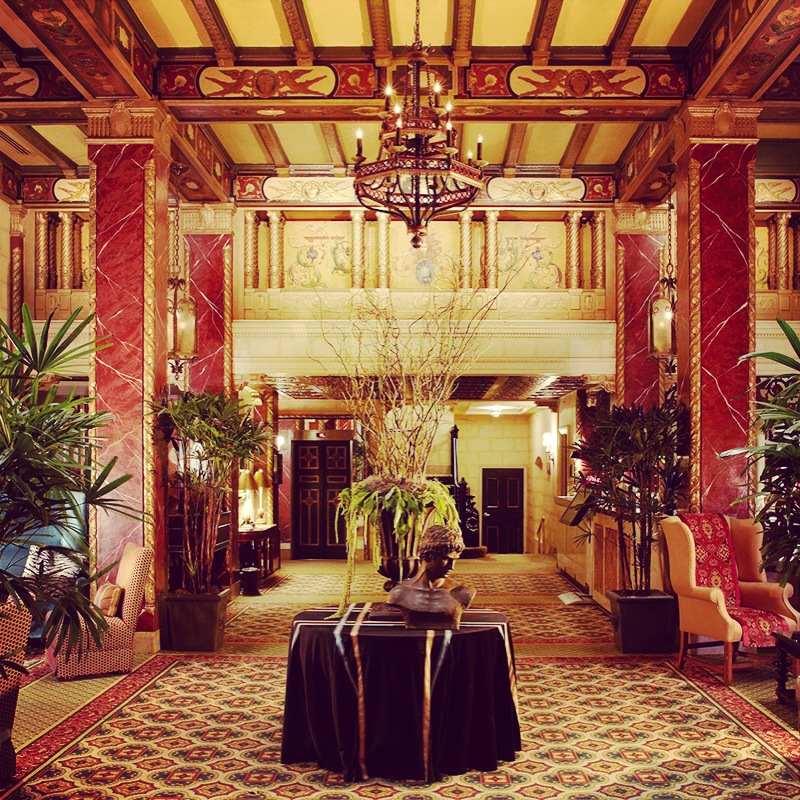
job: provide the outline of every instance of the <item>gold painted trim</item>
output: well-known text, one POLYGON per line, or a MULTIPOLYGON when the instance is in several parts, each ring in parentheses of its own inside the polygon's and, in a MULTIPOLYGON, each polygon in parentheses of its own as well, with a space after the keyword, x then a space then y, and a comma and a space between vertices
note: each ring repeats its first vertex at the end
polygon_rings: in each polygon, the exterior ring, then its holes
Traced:
POLYGON ((22 326, 21 307, 23 300, 23 255, 22 246, 18 244, 12 248, 11 259, 11 275, 10 298, 10 307, 9 312, 11 329, 19 336, 22 331, 22 326))
MULTIPOLYGON (((156 161, 151 157, 144 166, 144 234, 143 271, 143 382, 142 401, 143 493, 144 518, 143 523, 143 544, 155 551, 155 479, 156 473, 154 431, 148 403, 155 397, 155 316, 156 208, 156 161)), ((155 571, 153 566, 149 569, 145 587, 145 609, 155 615, 155 571)))
POLYGON ((232 245, 229 241, 223 248, 224 292, 223 324, 224 328, 223 355, 223 379, 226 392, 232 392, 234 388, 233 383, 233 268, 232 245))
POLYGON ((689 238, 689 360, 688 364, 690 429, 689 510, 696 513, 700 511, 701 492, 701 454, 700 449, 701 433, 701 283, 700 232, 700 162, 691 157, 688 170, 689 238))
MULTIPOLYGON (((89 260, 92 278, 89 295, 89 311, 94 314, 96 310, 96 252, 97 165, 92 161, 89 168, 89 223, 90 227, 89 246, 89 260)), ((90 571, 94 572, 97 568, 98 544, 98 530, 97 509, 93 506, 89 506, 87 523, 88 531, 90 571)), ((97 389, 96 372, 97 352, 90 357, 88 375, 88 382, 89 408, 92 413, 97 411, 96 397, 97 389)), ((89 326, 90 340, 94 342, 97 338, 97 319, 95 315, 89 326)), ((37 216, 37 236, 40 229, 38 225, 42 212, 38 212, 37 216)), ((46 214, 44 230, 46 243, 47 226, 46 227, 46 214)), ((45 287, 47 263, 45 259, 45 287)))
POLYGON ((625 319, 624 296, 625 262, 625 251, 623 246, 618 243, 616 249, 616 330, 615 339, 616 373, 616 401, 624 404, 625 380, 625 319))
MULTIPOLYGON (((747 171, 748 191, 748 317, 748 353, 756 352, 756 254, 755 215, 755 156, 748 163, 747 171)), ((748 417, 749 421, 747 442, 750 447, 757 446, 758 429, 756 411, 756 360, 752 358, 747 360, 748 378, 748 417)), ((754 463, 748 471, 748 497, 757 488, 757 470, 754 463)), ((748 516, 752 516, 755 512, 754 498, 750 497, 746 502, 748 516)), ((789 280, 787 263, 787 281, 789 280)))

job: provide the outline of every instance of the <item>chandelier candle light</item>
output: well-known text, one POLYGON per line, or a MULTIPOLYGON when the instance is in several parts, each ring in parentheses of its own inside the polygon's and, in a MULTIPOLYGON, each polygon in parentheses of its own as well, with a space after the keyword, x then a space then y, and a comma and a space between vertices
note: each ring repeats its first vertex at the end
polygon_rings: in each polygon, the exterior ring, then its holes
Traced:
POLYGON ((357 135, 357 148, 354 170, 354 186, 357 199, 368 209, 384 212, 403 220, 412 236, 412 246, 420 247, 430 220, 445 212, 456 213, 469 206, 483 186, 482 136, 478 141, 476 161, 469 152, 467 163, 459 160, 455 131, 451 122, 452 103, 440 106, 441 84, 432 82, 427 59, 429 52, 420 39, 420 2, 416 1, 414 41, 407 59, 408 66, 402 98, 392 103, 394 92, 391 86, 386 86, 378 158, 374 163, 365 161, 361 131, 357 135))

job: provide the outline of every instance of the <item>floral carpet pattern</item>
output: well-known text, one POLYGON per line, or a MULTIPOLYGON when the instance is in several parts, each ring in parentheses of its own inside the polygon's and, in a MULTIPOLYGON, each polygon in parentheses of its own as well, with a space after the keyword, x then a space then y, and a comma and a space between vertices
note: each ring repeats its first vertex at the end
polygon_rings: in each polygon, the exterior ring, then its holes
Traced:
POLYGON ((18 753, 18 767, 24 782, 0 793, 0 800, 106 800, 121 798, 149 800, 308 798, 315 800, 348 800, 352 798, 399 798, 403 800, 529 798, 573 800, 628 799, 784 800, 798 797, 800 739, 786 727, 768 717, 699 668, 683 677, 663 660, 607 658, 571 659, 517 659, 523 749, 517 760, 489 773, 468 773, 439 784, 392 783, 378 779, 350 784, 312 764, 285 766, 279 763, 285 658, 212 655, 183 657, 161 653, 63 723, 42 735, 18 753))

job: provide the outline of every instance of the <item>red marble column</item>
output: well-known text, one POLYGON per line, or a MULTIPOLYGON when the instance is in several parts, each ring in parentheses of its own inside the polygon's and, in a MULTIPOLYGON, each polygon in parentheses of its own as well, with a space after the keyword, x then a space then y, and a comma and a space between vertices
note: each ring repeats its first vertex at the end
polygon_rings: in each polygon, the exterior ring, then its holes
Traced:
POLYGON ((617 210, 617 380, 616 403, 627 406, 635 404, 649 406, 659 402, 659 362, 649 357, 649 320, 650 304, 659 294, 659 273, 660 252, 665 242, 665 235, 654 226, 663 217, 666 226, 666 217, 662 211, 650 213, 643 209, 622 208, 617 210))
POLYGON ((181 214, 181 225, 189 255, 190 291, 197 304, 196 342, 198 358, 191 366, 189 384, 191 390, 198 392, 206 390, 233 392, 232 361, 232 258, 233 236, 231 232, 233 209, 229 206, 205 206, 200 210, 190 209, 181 214))
POLYGON ((104 429, 103 460, 117 458, 117 473, 128 472, 134 477, 118 491, 123 502, 144 515, 142 520, 115 515, 97 514, 94 543, 100 568, 120 558, 128 541, 154 547, 156 568, 147 585, 145 612, 140 619, 139 630, 156 631, 155 594, 166 586, 166 550, 163 496, 150 405, 166 386, 166 279, 168 272, 167 200, 168 196, 168 141, 165 137, 162 112, 156 107, 107 108, 91 106, 85 109, 89 120, 89 151, 96 262, 95 287, 96 335, 110 339, 112 346, 96 354, 93 377, 97 409, 111 413, 113 422, 104 429))
POLYGON ((755 372, 754 361, 740 362, 740 357, 754 349, 755 334, 754 229, 754 170, 758 108, 697 104, 689 104, 681 113, 686 137, 678 146, 679 259, 678 264, 678 377, 680 397, 689 405, 691 424, 689 503, 691 509, 747 516, 747 504, 732 504, 747 493, 742 458, 718 458, 723 451, 752 443, 751 406, 755 372))

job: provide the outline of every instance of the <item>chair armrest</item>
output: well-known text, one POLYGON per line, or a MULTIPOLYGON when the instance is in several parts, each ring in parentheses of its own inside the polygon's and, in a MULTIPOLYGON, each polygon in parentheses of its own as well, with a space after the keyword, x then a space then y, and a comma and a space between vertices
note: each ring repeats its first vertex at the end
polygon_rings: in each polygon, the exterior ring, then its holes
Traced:
POLYGON ((800 616, 790 604, 789 599, 793 592, 792 586, 783 587, 776 583, 740 581, 739 586, 742 606, 760 609, 788 618, 793 621, 796 630, 800 621, 800 616))
POLYGON ((705 636, 715 640, 729 642, 739 641, 742 634, 741 625, 728 614, 723 593, 718 587, 692 587, 689 591, 678 595, 680 622, 680 629, 685 632, 705 636))
POLYGON ((685 592, 679 595, 679 599, 682 597, 688 597, 693 599, 712 603, 721 610, 725 609, 724 595, 721 589, 714 587, 701 587, 695 586, 690 588, 689 592, 685 592))

